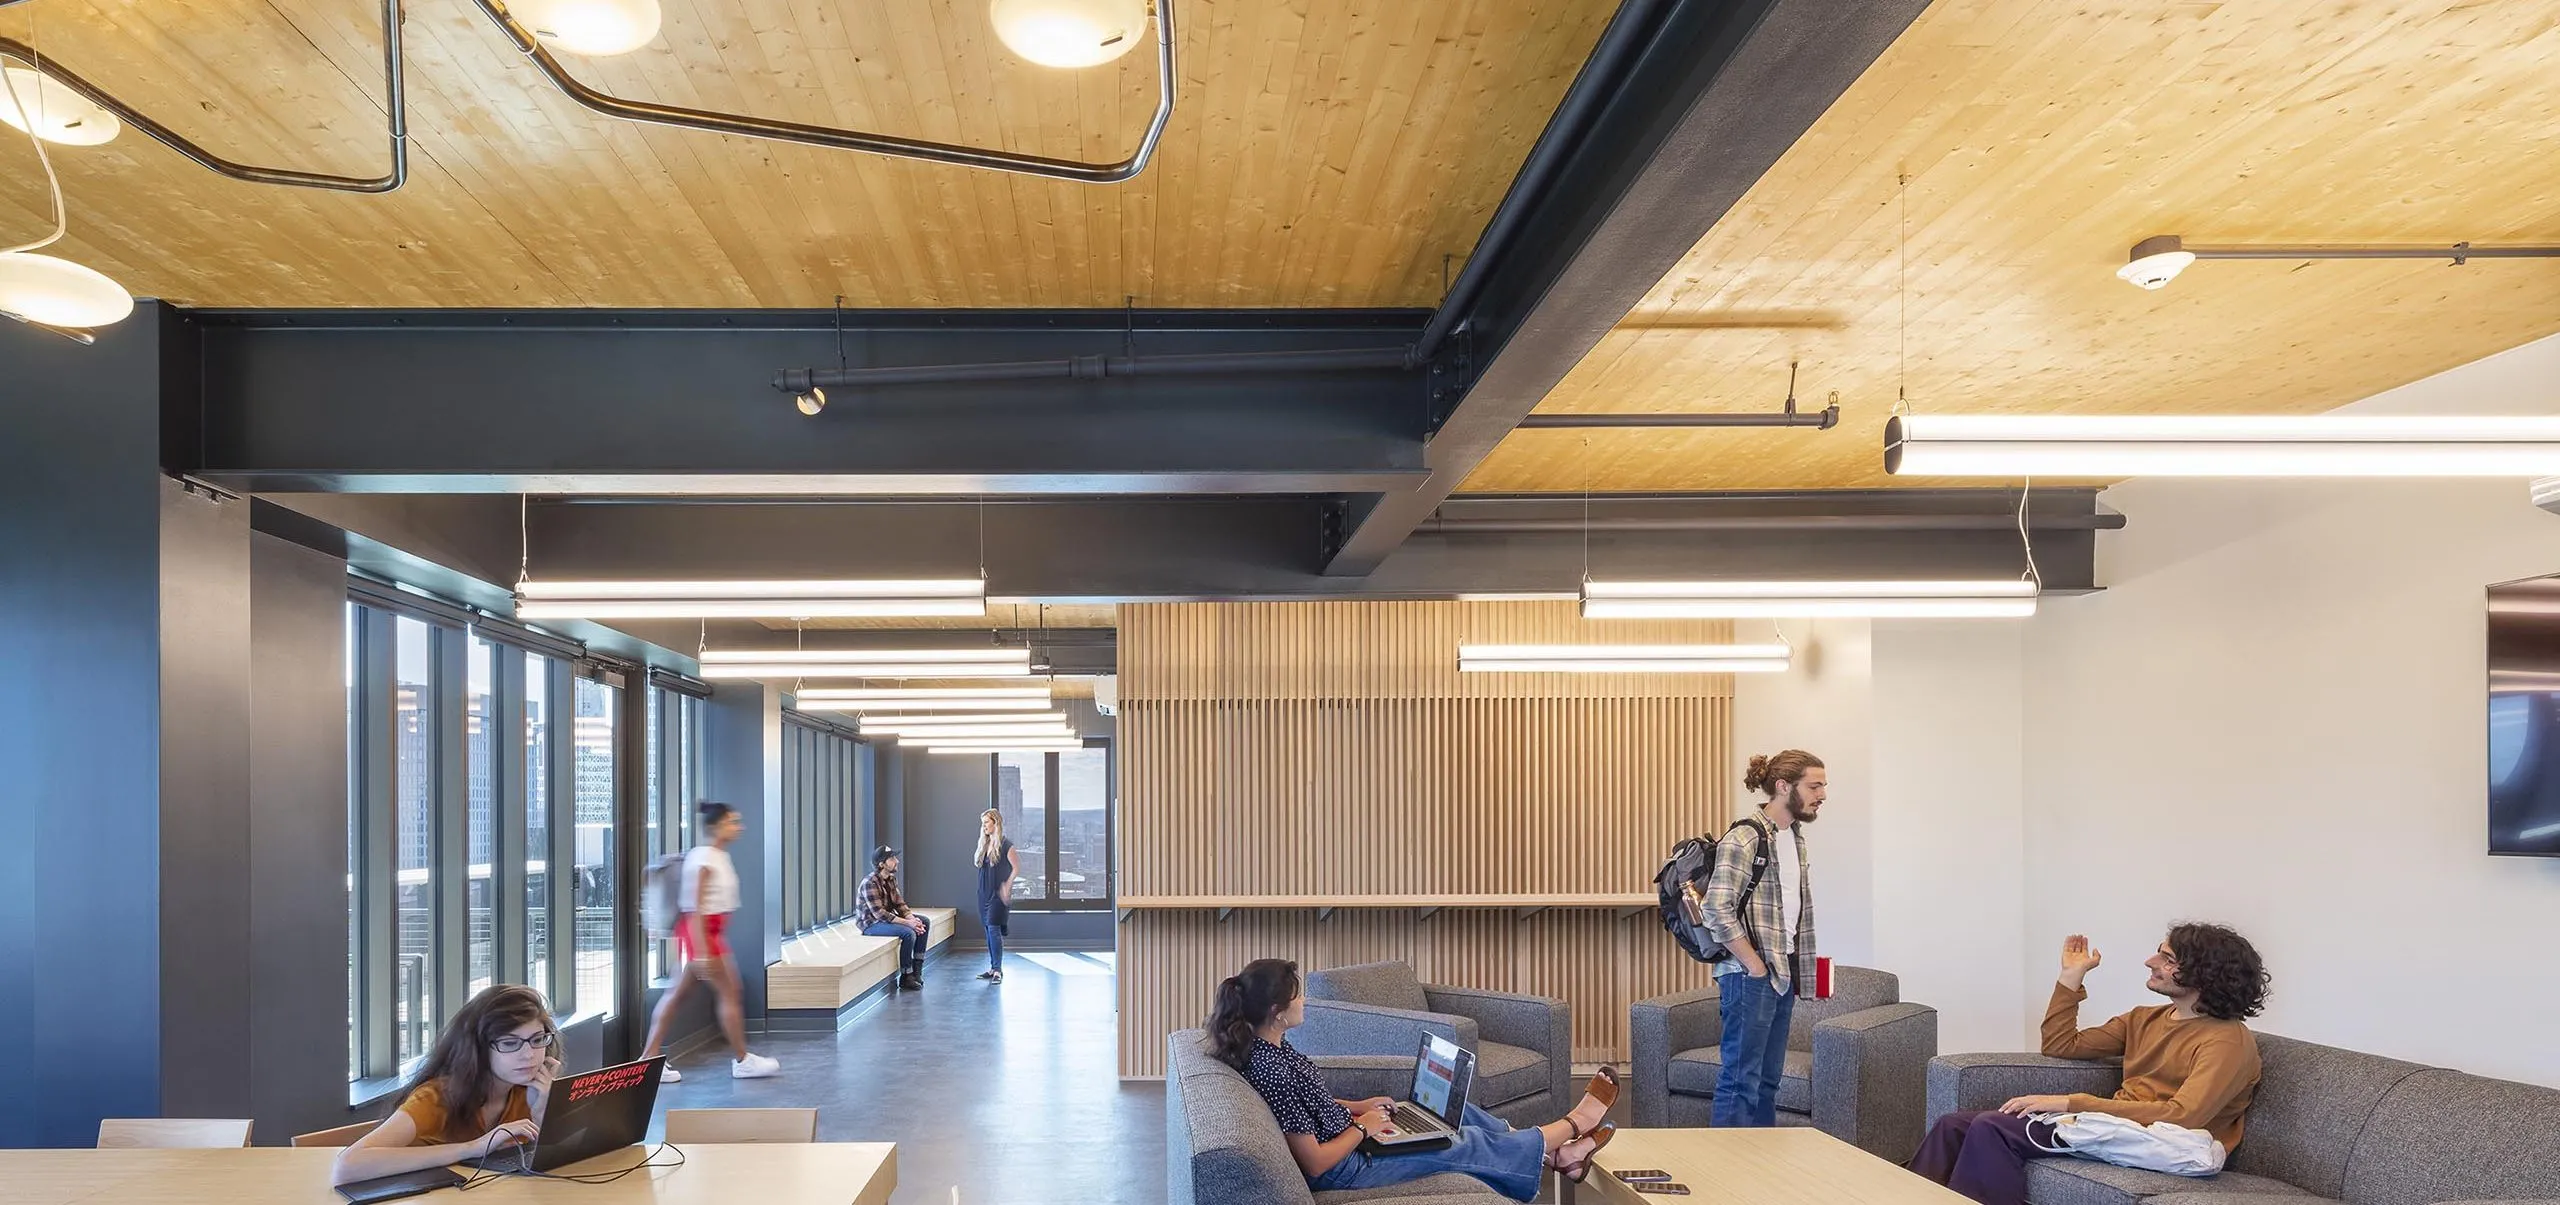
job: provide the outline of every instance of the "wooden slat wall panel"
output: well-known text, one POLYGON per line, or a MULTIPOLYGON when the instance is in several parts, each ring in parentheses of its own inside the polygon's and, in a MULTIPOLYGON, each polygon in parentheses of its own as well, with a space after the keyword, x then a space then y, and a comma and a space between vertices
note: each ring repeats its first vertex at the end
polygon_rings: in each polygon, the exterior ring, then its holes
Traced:
MULTIPOLYGON (((1729 808, 1730 677, 1638 675, 1459 675, 1454 664, 1460 642, 1636 643, 1731 640, 1728 623, 1585 624, 1572 603, 1167 604, 1121 609, 1121 893, 1122 897, 1641 893, 1673 840, 1716 827, 1729 808)), ((1706 970, 1684 959, 1648 914, 1622 920, 1614 910, 1555 909, 1523 918, 1509 910, 1344 910, 1320 922, 1310 909, 1136 913, 1121 927, 1121 1070, 1126 1076, 1160 1075, 1164 1034, 1200 1022, 1215 983, 1255 957, 1292 957, 1309 969, 1386 958, 1412 959, 1426 980, 1559 996, 1574 1005, 1577 1058, 1623 1058, 1627 1007, 1634 999, 1702 982, 1706 970)))

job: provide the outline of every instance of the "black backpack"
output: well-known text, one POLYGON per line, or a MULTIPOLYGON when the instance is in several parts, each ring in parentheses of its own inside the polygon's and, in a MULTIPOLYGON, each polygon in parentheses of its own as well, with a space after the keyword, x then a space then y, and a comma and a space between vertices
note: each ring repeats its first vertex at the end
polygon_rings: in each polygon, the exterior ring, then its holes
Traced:
MULTIPOLYGON (((1696 961, 1712 964, 1730 957, 1730 951, 1710 936, 1701 920, 1692 917, 1682 890, 1685 885, 1704 883, 1713 870, 1715 844, 1702 837, 1688 837, 1678 842, 1656 876, 1660 920, 1677 944, 1696 961)), ((1751 867, 1741 894, 1746 906, 1771 861, 1769 829, 1753 820, 1744 818, 1728 828, 1727 834, 1746 826, 1754 828, 1756 837, 1751 867)))

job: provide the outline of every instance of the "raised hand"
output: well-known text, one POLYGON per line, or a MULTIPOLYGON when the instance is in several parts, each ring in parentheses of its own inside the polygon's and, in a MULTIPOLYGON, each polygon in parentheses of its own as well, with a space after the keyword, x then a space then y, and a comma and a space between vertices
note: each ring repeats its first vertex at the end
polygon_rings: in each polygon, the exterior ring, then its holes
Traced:
POLYGON ((2100 965, 2102 961, 2101 952, 2093 946, 2085 935, 2075 934, 2066 937, 2061 956, 2061 981, 2074 989, 2080 986, 2086 974, 2100 965))

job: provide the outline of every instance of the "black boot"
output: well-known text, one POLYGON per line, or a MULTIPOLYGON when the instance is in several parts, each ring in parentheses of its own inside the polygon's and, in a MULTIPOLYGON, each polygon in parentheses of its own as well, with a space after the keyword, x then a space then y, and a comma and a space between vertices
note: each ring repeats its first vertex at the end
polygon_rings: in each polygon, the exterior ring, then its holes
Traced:
POLYGON ((908 990, 920 990, 924 985, 920 970, 911 969, 906 971, 900 980, 900 986, 908 990))

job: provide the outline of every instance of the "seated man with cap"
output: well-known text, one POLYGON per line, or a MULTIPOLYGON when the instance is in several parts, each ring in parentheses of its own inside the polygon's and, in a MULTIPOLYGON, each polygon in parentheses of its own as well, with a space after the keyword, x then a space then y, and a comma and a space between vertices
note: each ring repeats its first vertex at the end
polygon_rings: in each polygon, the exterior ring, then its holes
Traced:
POLYGON ((898 987, 920 990, 928 922, 909 909, 897 885, 898 856, 894 848, 884 844, 873 851, 871 858, 874 870, 861 881, 854 920, 865 935, 897 937, 902 945, 901 970, 898 987))

